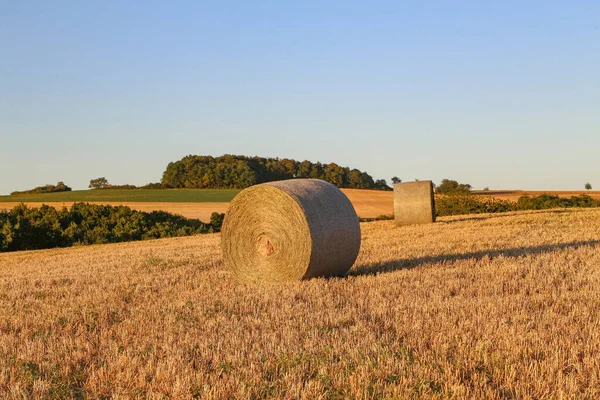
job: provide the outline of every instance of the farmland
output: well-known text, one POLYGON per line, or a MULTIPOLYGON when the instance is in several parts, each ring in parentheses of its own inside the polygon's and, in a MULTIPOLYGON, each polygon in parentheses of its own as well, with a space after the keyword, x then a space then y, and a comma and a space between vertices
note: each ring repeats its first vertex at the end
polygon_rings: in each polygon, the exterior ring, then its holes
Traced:
MULTIPOLYGON (((58 208, 65 206, 69 207, 75 202, 83 201, 95 204, 120 205, 126 205, 134 209, 147 212, 157 210, 165 211, 204 221, 208 221, 212 212, 226 212, 230 200, 240 191, 236 190, 209 190, 188 189, 184 190, 97 190, 14 196, 0 196, 0 209, 9 209, 22 202, 30 206, 36 207, 43 203, 58 208)), ((385 214, 393 214, 393 193, 385 191, 350 189, 342 189, 352 202, 359 216, 365 218, 373 218, 385 214)))
POLYGON ((191 398, 466 398, 597 398, 600 394, 600 338, 597 331, 600 326, 600 209, 543 211, 440 218, 438 224, 397 228, 389 220, 362 224, 363 243, 359 257, 348 278, 319 279, 278 286, 255 286, 236 283, 222 263, 219 234, 131 243, 0 254, 0 398, 60 397, 191 398))
MULTIPOLYGON (((11 196, 0 196, 0 209, 9 209, 22 202, 30 206, 36 207, 43 203, 58 208, 65 206, 69 207, 75 202, 85 201, 95 204, 120 205, 125 205, 137 210, 148 212, 156 210, 161 210, 181 215, 187 218, 192 218, 208 221, 212 212, 225 213, 230 202, 240 190, 169 189, 115 190, 87 190, 57 193, 11 196)), ((354 206, 360 218, 375 218, 382 215, 393 215, 393 193, 389 191, 353 189, 342 189, 354 206)), ((600 200, 600 192, 576 191, 567 192, 563 191, 512 191, 475 191, 475 195, 515 201, 523 195, 536 196, 544 193, 555 194, 561 197, 567 197, 586 194, 600 200)))
POLYGON ((228 190, 181 189, 130 189, 126 190, 122 189, 101 189, 99 190, 81 190, 65 192, 37 194, 25 194, 6 196, 0 196, 0 203, 5 202, 16 203, 14 202, 35 203, 63 203, 81 202, 114 203, 161 202, 228 202, 232 200, 239 191, 234 189, 228 190))

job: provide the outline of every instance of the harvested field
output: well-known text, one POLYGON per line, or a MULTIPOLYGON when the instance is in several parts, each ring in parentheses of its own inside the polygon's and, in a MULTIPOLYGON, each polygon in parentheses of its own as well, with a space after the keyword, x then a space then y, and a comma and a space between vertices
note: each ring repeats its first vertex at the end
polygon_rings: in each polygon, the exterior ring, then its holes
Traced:
POLYGON ((354 206, 357 213, 361 218, 375 218, 382 215, 393 215, 393 191, 359 190, 361 189, 341 189, 348 197, 354 206))
MULTIPOLYGON (((136 210, 149 212, 156 210, 160 210, 182 215, 185 217, 199 219, 203 221, 208 221, 212 212, 225 212, 229 206, 229 202, 212 202, 204 201, 192 202, 170 201, 161 202, 143 201, 90 201, 82 200, 93 204, 124 205, 136 210)), ((358 215, 362 218, 373 218, 383 215, 389 215, 393 214, 393 192, 389 192, 370 190, 346 189, 342 189, 354 205, 358 215)), ((61 201, 57 202, 41 201, 24 201, 25 204, 32 207, 38 207, 43 203, 58 208, 65 206, 70 207, 75 201, 61 201)), ((14 202, 2 201, 0 204, 0 209, 10 209, 21 202, 14 202)), ((170 190, 171 193, 176 190, 170 190)))
POLYGON ((120 244, 0 254, 0 398, 60 397, 189 398, 361 398, 598 398, 600 394, 600 267, 600 209, 564 210, 439 218, 438 224, 396 228, 391 220, 362 224, 363 242, 361 253, 348 278, 319 279, 277 286, 254 286, 237 283, 222 265, 218 234, 120 244))

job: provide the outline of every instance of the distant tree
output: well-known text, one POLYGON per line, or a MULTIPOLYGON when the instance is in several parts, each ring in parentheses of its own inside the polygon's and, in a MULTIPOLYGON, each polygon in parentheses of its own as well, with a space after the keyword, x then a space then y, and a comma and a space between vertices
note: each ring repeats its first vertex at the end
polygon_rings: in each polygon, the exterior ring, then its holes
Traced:
POLYGON ((437 189, 437 193, 443 194, 456 195, 462 195, 471 193, 472 186, 468 184, 461 184, 454 180, 444 179, 437 189))
POLYGON ((160 183, 149 183, 141 187, 141 189, 164 189, 164 186, 160 183))
POLYGON ((296 176, 299 178, 308 178, 310 175, 311 170, 313 165, 310 161, 306 160, 298 164, 298 167, 296 176))
POLYGON ((373 188, 380 190, 393 190, 387 184, 386 180, 384 179, 379 179, 374 182, 375 187, 373 188))
POLYGON ((590 183, 586 183, 585 185, 585 189, 587 190, 591 190, 592 189, 592 185, 590 183))
POLYGON ((11 195, 30 194, 52 193, 59 192, 65 192, 73 190, 61 181, 54 185, 50 185, 50 184, 34 188, 34 189, 23 191, 16 191, 11 193, 11 195))
POLYGON ((393 184, 397 184, 402 182, 403 181, 396 176, 395 176, 391 178, 391 180, 393 184))
POLYGON ((89 188, 93 189, 97 189, 109 187, 110 185, 105 177, 102 177, 90 180, 89 188))
POLYGON ((486 187, 482 190, 485 191, 489 191, 490 190, 489 187, 486 187))

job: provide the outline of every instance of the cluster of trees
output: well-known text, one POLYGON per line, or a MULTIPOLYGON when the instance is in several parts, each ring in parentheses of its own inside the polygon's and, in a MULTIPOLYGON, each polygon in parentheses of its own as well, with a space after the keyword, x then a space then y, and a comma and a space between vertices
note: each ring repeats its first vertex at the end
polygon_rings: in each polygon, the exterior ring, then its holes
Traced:
POLYGON ((440 194, 449 195, 467 195, 471 193, 472 187, 470 184, 463 184, 456 181, 455 180, 443 179, 440 185, 436 187, 436 193, 440 194))
POLYGON ((91 180, 88 187, 91 189, 162 189, 165 187, 160 183, 150 183, 146 185, 140 187, 133 185, 129 184, 121 185, 113 185, 109 183, 106 177, 100 177, 91 180))
POLYGON ((0 211, 0 252, 23 250, 30 250, 70 246, 78 244, 91 244, 120 242, 180 236, 187 236, 200 233, 214 232, 220 230, 224 215, 215 212, 211 218, 211 222, 207 224, 200 221, 160 211, 148 213, 133 210, 124 206, 111 206, 76 203, 69 209, 65 207, 59 210, 46 205, 36 208, 30 208, 23 204, 15 206, 11 211, 0 211))
POLYGON ((65 192, 73 190, 62 182, 59 182, 55 185, 50 185, 50 184, 34 188, 34 189, 23 191, 15 191, 11 193, 11 195, 32 194, 50 193, 59 192, 65 192))
POLYGON ((523 210, 538 210, 562 208, 591 208, 600 207, 600 201, 586 195, 573 196, 569 198, 561 198, 555 195, 541 194, 543 195, 533 197, 525 196, 520 197, 517 202, 480 196, 458 195, 436 197, 436 207, 437 215, 442 216, 484 213, 493 213, 523 210))
POLYGON ((226 155, 219 157, 189 155, 178 161, 169 163, 162 177, 162 186, 170 188, 244 188, 260 183, 297 178, 311 178, 322 179, 342 188, 350 188, 391 190, 384 179, 375 180, 368 174, 359 170, 340 166, 334 163, 324 164, 317 162, 304 161, 300 162, 292 159, 267 158, 232 155, 226 155))

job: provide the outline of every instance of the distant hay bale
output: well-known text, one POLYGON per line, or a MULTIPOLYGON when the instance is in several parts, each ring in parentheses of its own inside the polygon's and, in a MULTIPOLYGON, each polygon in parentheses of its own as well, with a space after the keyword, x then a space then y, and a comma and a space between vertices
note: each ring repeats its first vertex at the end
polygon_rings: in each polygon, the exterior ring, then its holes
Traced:
POLYGON ((316 277, 344 276, 357 258, 361 241, 359 220, 351 203, 344 193, 332 184, 316 179, 295 179, 257 185, 244 190, 234 198, 226 215, 222 229, 221 244, 225 263, 240 280, 251 282, 275 282, 294 281, 316 277))
POLYGON ((432 223, 436 221, 435 203, 433 189, 433 183, 430 181, 415 181, 417 182, 399 183, 394 186, 394 207, 395 221, 397 226, 432 223))

